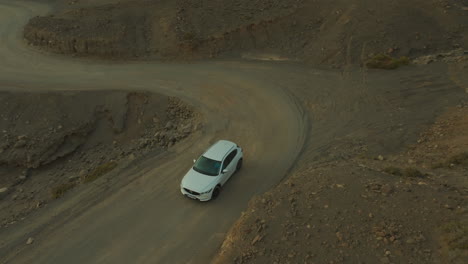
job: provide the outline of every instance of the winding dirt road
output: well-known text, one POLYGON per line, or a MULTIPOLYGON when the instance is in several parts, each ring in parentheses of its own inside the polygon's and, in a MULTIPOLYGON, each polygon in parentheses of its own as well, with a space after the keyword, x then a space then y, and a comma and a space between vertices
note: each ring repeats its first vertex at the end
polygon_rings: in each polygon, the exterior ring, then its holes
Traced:
POLYGON ((22 28, 29 18, 49 12, 49 7, 36 3, 0 0, 0 90, 92 90, 96 89, 143 90, 177 96, 196 106, 206 119, 203 131, 192 136, 191 140, 162 155, 148 158, 135 168, 124 172, 134 179, 125 185, 116 185, 108 189, 97 185, 49 206, 13 227, 0 230, 0 263, 205 263, 215 254, 227 231, 253 196, 269 189, 285 177, 294 166, 328 154, 332 146, 351 148, 365 141, 372 141, 371 152, 392 151, 413 140, 420 129, 448 104, 455 102, 465 92, 451 81, 444 66, 438 65, 425 68, 409 68, 405 71, 369 74, 358 69, 343 71, 323 71, 286 63, 246 62, 220 62, 181 64, 162 64, 145 62, 115 63, 93 62, 42 54, 25 46, 22 37, 22 28), (211 143, 220 138, 231 139, 245 148, 245 167, 229 182, 218 200, 208 203, 199 203, 183 198, 178 191, 180 180, 194 159, 211 143), (390 129, 400 129, 402 123, 409 126, 393 137, 387 138, 384 133, 390 129), (26 247, 25 242, 29 236, 35 237, 35 243, 26 247), (440 91, 444 91, 444 98, 439 98, 440 91))
POLYGON ((48 8, 39 4, 10 2, 0 2, 0 56, 1 60, 0 71, 1 89, 47 90, 98 89, 147 90, 181 97, 199 108, 205 119, 204 133, 193 137, 191 143, 173 151, 164 162, 159 162, 164 157, 158 157, 148 164, 149 169, 138 180, 119 190, 73 219, 67 218, 66 223, 53 216, 60 208, 50 208, 39 217, 43 222, 24 224, 22 232, 2 232, 0 255, 8 262, 12 259, 17 263, 177 263, 207 259, 216 249, 224 238, 224 234, 253 195, 267 190, 281 179, 293 165, 304 144, 307 123, 295 98, 282 88, 269 81, 258 80, 249 68, 241 68, 241 75, 233 69, 244 66, 233 64, 212 64, 169 65, 142 63, 118 64, 109 65, 68 60, 39 54, 23 45, 21 34, 22 27, 30 17, 47 12, 48 8), (192 159, 211 143, 220 138, 231 139, 245 148, 245 169, 226 186, 219 200, 208 204, 202 204, 190 201, 181 196, 178 189, 181 178, 189 167, 192 159), (28 255, 9 251, 16 241, 21 245, 25 234, 39 230, 43 230, 37 238, 33 249, 28 249, 28 255), (42 229, 47 222, 47 230, 42 229))

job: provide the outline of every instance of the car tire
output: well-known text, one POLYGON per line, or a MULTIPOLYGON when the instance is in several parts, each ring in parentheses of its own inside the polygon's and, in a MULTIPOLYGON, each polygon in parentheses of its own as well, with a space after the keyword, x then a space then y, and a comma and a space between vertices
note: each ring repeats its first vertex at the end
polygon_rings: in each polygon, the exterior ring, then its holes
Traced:
POLYGON ((212 200, 216 199, 219 195, 221 191, 221 189, 219 185, 215 187, 212 193, 211 200, 212 200))
POLYGON ((242 167, 243 159, 240 159, 237 163, 236 167, 236 171, 239 171, 242 167))

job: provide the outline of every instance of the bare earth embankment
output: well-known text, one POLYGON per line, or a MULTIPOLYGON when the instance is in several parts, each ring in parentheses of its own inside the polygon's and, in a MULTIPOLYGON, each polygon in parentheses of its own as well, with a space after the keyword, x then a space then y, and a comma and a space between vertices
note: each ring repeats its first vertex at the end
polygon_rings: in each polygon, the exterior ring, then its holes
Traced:
POLYGON ((380 1, 234 0, 171 1, 57 0, 50 14, 32 17, 19 32, 10 29, 24 22, 23 17, 49 6, 31 7, 23 3, 2 3, 0 34, 0 85, 47 89, 83 87, 90 89, 114 87, 179 94, 198 107, 197 111, 178 99, 150 92, 98 91, 78 92, 1 92, 0 99, 0 250, 3 263, 91 263, 95 262, 130 263, 207 263, 210 258, 216 263, 467 263, 468 125, 468 51, 468 1, 449 0, 380 1), (178 193, 180 178, 197 155, 214 140, 225 137, 239 143, 246 151, 245 167, 223 190, 221 198, 209 204, 190 203, 178 193), (137 62, 128 64, 49 56, 34 49, 81 57, 121 60, 138 59, 184 60, 216 58, 295 61, 291 63, 221 61, 190 65, 137 62), (370 57, 378 69, 413 64, 391 72, 368 69, 370 57), (206 130, 199 131, 200 110, 207 115, 206 130), (341 69, 324 71, 311 68, 310 64, 341 69), (180 142, 197 130, 197 140, 180 142), (20 46, 18 36, 33 48, 20 46), (241 218, 226 232, 244 207, 241 218))
POLYGON ((29 44, 54 52, 77 55, 117 59, 141 58, 182 59, 225 57, 239 57, 277 60, 290 59, 325 65, 359 64, 376 54, 385 53, 395 57, 404 56, 413 57, 468 47, 468 25, 466 17, 467 2, 454 0, 379 1, 365 0, 316 1, 268 0, 237 0, 233 1, 217 0, 190 1, 186 0, 168 1, 79 1, 59 1, 58 10, 51 15, 32 18, 25 27, 24 36, 29 44))
POLYGON ((1 113, 0 128, 2 139, 0 146, 0 227, 7 228, 24 219, 33 211, 44 207, 52 200, 58 199, 68 191, 79 185, 89 183, 112 171, 117 171, 128 165, 124 160, 133 160, 150 152, 161 152, 172 146, 189 135, 198 124, 194 111, 178 99, 161 95, 143 92, 103 91, 91 92, 2 92, 0 96, 0 109, 1 113))
POLYGON ((293 174, 283 183, 267 193, 252 200, 248 208, 230 231, 214 263, 466 263, 468 256, 467 246, 468 232, 467 214, 468 162, 468 105, 446 111, 428 131, 423 132, 418 141, 400 154, 386 157, 380 156, 370 159, 357 156, 348 160, 329 162, 304 167, 293 174))

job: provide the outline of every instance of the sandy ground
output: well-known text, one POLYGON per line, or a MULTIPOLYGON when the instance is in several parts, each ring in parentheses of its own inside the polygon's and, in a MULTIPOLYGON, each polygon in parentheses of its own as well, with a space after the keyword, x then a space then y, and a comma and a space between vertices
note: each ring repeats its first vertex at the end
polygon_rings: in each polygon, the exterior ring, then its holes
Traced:
MULTIPOLYGON (((197 109, 204 119, 203 128, 162 154, 149 153, 118 173, 119 180, 107 185, 104 177, 91 185, 78 187, 60 199, 47 205, 16 224, 0 229, 0 259, 2 263, 206 263, 216 255, 228 232, 252 197, 266 192, 289 176, 316 163, 324 164, 326 172, 331 169, 325 164, 344 163, 340 170, 347 171, 356 165, 352 162, 358 153, 364 155, 362 164, 370 168, 377 156, 392 157, 417 141, 421 132, 428 128, 447 107, 466 103, 465 64, 454 68, 441 62, 423 66, 410 66, 394 71, 372 71, 351 67, 335 71, 312 68, 299 64, 284 62, 271 63, 261 62, 227 61, 200 62, 188 64, 143 62, 117 63, 90 61, 43 54, 23 44, 22 30, 32 16, 47 14, 51 9, 44 4, 0 1, 0 79, 1 89, 6 91, 101 90, 141 90, 179 97, 197 109), (245 167, 224 189, 219 199, 211 203, 201 204, 183 198, 178 190, 181 177, 189 167, 192 159, 218 138, 228 138, 238 143, 245 149, 245 167)), ((391 229, 409 225, 415 219, 403 218, 388 223, 391 229)), ((316 181, 324 181, 324 186, 342 184, 328 173, 322 177, 317 177, 316 181)), ((354 198, 367 192, 362 185, 357 185, 355 191, 349 190, 354 198)), ((432 248, 420 247, 422 253, 415 254, 415 261, 426 261, 424 250, 432 248)), ((397 250, 380 248, 384 255, 390 260, 397 250)), ((374 260, 374 255, 367 255, 362 247, 363 259, 374 260)), ((384 182, 390 178, 394 185, 397 178, 379 177, 384 182)), ((291 262, 302 256, 294 253, 291 262)), ((375 193, 373 187, 369 184, 369 193, 375 193)), ((440 219, 436 217, 427 217, 428 221, 440 219)), ((373 213, 378 215, 378 202, 373 213)), ((291 204, 285 210, 295 209, 291 204)), ((279 224, 275 230, 282 230, 279 224)))

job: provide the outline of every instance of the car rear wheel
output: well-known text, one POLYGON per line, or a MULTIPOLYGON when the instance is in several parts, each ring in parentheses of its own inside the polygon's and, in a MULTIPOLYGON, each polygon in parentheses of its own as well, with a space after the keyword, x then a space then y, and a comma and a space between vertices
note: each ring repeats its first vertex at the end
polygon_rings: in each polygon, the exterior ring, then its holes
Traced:
POLYGON ((240 159, 237 164, 236 167, 236 171, 240 170, 242 167, 242 165, 243 159, 240 159))
POLYGON ((216 186, 212 193, 212 195, 211 199, 213 200, 217 198, 218 197, 221 190, 220 186, 216 186))

